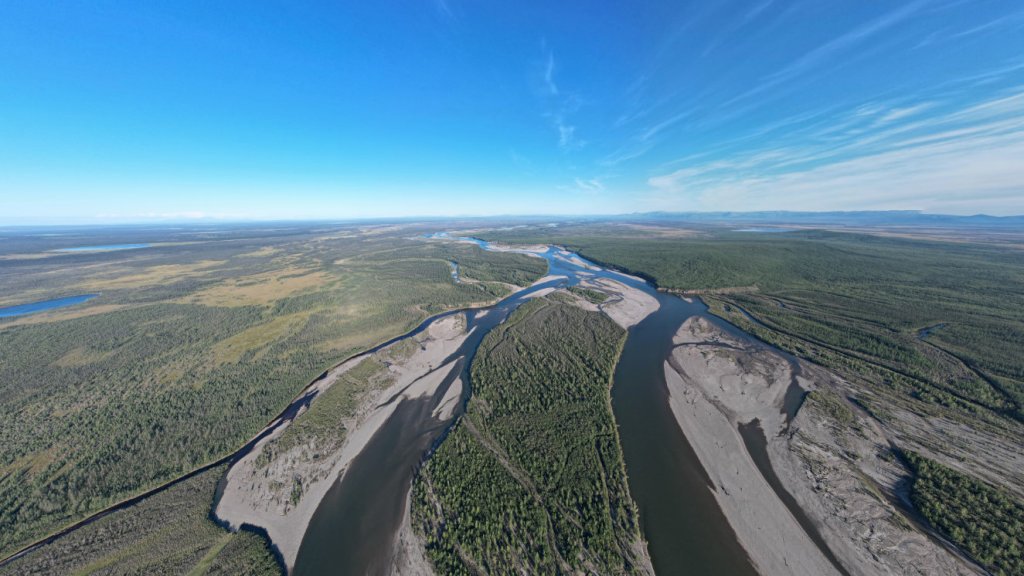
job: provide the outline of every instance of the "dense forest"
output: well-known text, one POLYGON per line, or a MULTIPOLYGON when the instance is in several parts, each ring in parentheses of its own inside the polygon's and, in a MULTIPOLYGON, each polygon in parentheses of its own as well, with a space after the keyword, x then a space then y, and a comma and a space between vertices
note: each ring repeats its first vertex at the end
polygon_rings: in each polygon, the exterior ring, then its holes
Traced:
MULTIPOLYGON (((71 308, 0 320, 0 557, 81 518, 227 455, 264 426, 313 378, 341 360, 410 329, 429 316, 453 308, 484 305, 546 274, 544 261, 521 254, 485 252, 473 244, 426 241, 417 228, 350 228, 195 233, 139 250, 111 253, 53 254, 54 238, 17 239, 0 250, 0 306, 86 293, 100 296, 71 308)), ((830 369, 858 387, 851 401, 893 431, 912 476, 911 500, 932 526, 997 575, 1022 573, 1021 478, 935 434, 900 426, 901 413, 983 431, 1001 445, 1020 446, 1024 428, 1024 252, 1002 246, 808 230, 770 235, 717 230, 657 232, 587 224, 497 231, 487 239, 562 244, 593 260, 647 277, 664 289, 701 296, 711 311, 764 340, 830 369)), ((625 333, 606 317, 571 305, 575 297, 601 303, 603 292, 574 288, 526 304, 486 337, 471 368, 473 394, 466 412, 414 481, 413 516, 438 572, 630 573, 642 570, 645 558, 608 399, 612 371, 625 333)), ((211 470, 67 535, 6 566, 0 573, 78 572, 106 566, 115 572, 265 573, 279 570, 262 537, 246 531, 234 536, 207 520, 216 473, 211 470)), ((375 386, 381 364, 367 363, 356 368, 270 448, 277 451, 313 437, 339 443, 335 424, 365 388, 375 386)))
POLYGON ((197 576, 232 575, 268 576, 280 574, 281 570, 265 539, 249 531, 231 533, 210 521, 208 517, 217 482, 226 469, 222 466, 208 470, 127 508, 114 512, 40 547, 0 568, 0 576, 40 574, 82 574, 99 572, 110 574, 187 574, 197 576))
POLYGON ((603 314, 585 311, 572 305, 546 299, 530 301, 485 337, 471 367, 473 394, 464 416, 414 479, 413 520, 425 536, 429 556, 440 574, 598 573, 618 574, 639 572, 645 560, 635 510, 626 485, 624 466, 609 398, 611 376, 626 333, 603 314))
POLYGON ((1024 251, 992 245, 921 240, 813 230, 771 234, 712 231, 682 236, 629 233, 615 226, 565 227, 556 233, 531 229, 485 234, 488 239, 529 242, 556 242, 578 250, 586 257, 649 278, 663 289, 697 293, 717 312, 787 349, 850 373, 853 364, 852 372, 883 370, 906 394, 969 418, 1024 420, 1024 363, 1018 353, 1024 346, 1024 251))
POLYGON ((1004 492, 910 451, 901 452, 914 472, 911 497, 915 505, 929 522, 993 573, 1002 576, 1024 574, 1024 505, 1010 497, 1004 492))
POLYGON ((1019 574, 1020 526, 1000 520, 1015 512, 1018 524, 1024 496, 1021 471, 1000 455, 1024 442, 1024 287, 1024 250, 1001 243, 896 237, 889 235, 807 230, 762 234, 712 228, 686 230, 666 225, 642 227, 583 224, 549 228, 527 228, 483 234, 486 239, 528 243, 552 242, 578 250, 583 256, 648 278, 663 289, 700 296, 714 313, 761 339, 828 368, 854 384, 854 401, 885 425, 899 445, 922 447, 949 465, 933 462, 918 465, 914 502, 932 523, 982 563, 1008 574, 1019 574), (951 442, 941 425, 983 432, 983 440, 951 442), (907 417, 920 419, 928 425, 907 425, 907 417))
POLYGON ((544 275, 546 262, 527 255, 485 252, 475 245, 432 242, 415 237, 417 231, 351 227, 331 230, 241 231, 218 236, 199 233, 145 249, 115 252, 70 254, 46 252, 53 239, 20 240, 4 248, 19 252, 0 257, 0 290, 7 304, 81 293, 101 294, 84 305, 32 315, 0 319, 0 556, 102 508, 184 474, 233 451, 263 427, 313 378, 343 359, 411 329, 428 316, 448 309, 487 304, 544 275), (454 283, 449 273, 449 261, 458 261, 468 282, 454 283))

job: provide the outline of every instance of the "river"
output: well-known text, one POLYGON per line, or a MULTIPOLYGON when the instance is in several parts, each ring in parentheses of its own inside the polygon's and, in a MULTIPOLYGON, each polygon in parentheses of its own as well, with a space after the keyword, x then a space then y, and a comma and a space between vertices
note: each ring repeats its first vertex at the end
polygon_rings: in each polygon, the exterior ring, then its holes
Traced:
MULTIPOLYGON (((334 484, 315 512, 300 547, 293 573, 300 575, 339 574, 386 574, 415 470, 444 437, 450 425, 431 417, 432 409, 461 371, 463 382, 469 382, 469 366, 481 339, 533 294, 548 287, 573 285, 585 278, 608 278, 642 290, 658 299, 662 307, 630 330, 613 381, 612 406, 620 431, 631 492, 639 507, 641 524, 656 571, 661 574, 756 574, 713 496, 708 478, 670 411, 662 366, 671 350, 673 334, 688 317, 707 313, 703 304, 662 293, 643 280, 597 266, 559 248, 551 247, 539 255, 549 262, 549 275, 559 277, 514 294, 485 310, 467 312, 467 328, 473 331, 462 347, 441 364, 457 360, 458 365, 432 398, 402 401, 359 456, 353 460, 342 481, 334 484)), ((487 242, 470 238, 450 238, 474 243, 486 250, 497 250, 487 242)), ((471 392, 471 384, 463 388, 463 398, 457 413, 461 413, 471 392)))

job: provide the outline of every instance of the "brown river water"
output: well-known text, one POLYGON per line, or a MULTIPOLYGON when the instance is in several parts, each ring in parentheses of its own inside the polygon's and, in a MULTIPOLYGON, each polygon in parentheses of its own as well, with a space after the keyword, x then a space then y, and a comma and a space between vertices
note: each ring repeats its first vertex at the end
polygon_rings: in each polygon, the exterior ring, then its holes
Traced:
MULTIPOLYGON (((689 316, 706 315, 706 307, 698 301, 691 302, 660 292, 643 280, 591 265, 587 268, 555 257, 558 249, 552 248, 543 256, 549 262, 549 275, 565 276, 515 294, 483 312, 467 311, 468 328, 474 330, 463 346, 442 364, 454 359, 460 363, 433 397, 403 401, 321 502, 302 541, 294 570, 297 575, 346 575, 387 574, 415 471, 443 439, 453 421, 440 422, 430 414, 456 376, 460 373, 466 385, 457 415, 463 410, 473 387, 467 371, 476 349, 487 332, 508 317, 531 293, 552 286, 576 284, 584 276, 609 278, 643 290, 658 299, 662 307, 630 330, 616 371, 612 392, 613 411, 619 426, 631 493, 639 508, 641 525, 657 574, 725 574, 741 576, 757 574, 716 502, 704 470, 671 413, 662 365, 671 351, 673 334, 689 316)), ((487 242, 462 238, 488 249, 487 242)))

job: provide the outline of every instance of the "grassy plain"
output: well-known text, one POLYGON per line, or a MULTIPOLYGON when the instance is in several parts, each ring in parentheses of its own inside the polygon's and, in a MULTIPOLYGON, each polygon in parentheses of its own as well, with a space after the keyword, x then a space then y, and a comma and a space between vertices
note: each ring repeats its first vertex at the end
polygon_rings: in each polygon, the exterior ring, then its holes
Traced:
POLYGON ((643 559, 636 510, 627 490, 623 460, 609 401, 610 380, 626 333, 606 316, 548 299, 537 299, 526 304, 485 337, 471 368, 473 393, 464 416, 423 468, 413 484, 413 519, 426 538, 428 553, 439 574, 593 573, 618 574, 638 572, 643 559))
POLYGON ((0 320, 0 557, 85 516, 230 453, 274 417, 306 383, 338 361, 412 328, 426 317, 445 310, 488 303, 545 274, 545 262, 525 255, 488 253, 472 245, 446 245, 417 238, 425 230, 410 226, 387 228, 306 226, 168 229, 65 230, 62 237, 28 233, 10 235, 0 252, 0 306, 99 291, 100 296, 77 307, 0 320), (151 248, 110 252, 54 253, 55 247, 157 241, 151 248), (465 277, 475 282, 453 283, 448 262, 457 261, 465 277))

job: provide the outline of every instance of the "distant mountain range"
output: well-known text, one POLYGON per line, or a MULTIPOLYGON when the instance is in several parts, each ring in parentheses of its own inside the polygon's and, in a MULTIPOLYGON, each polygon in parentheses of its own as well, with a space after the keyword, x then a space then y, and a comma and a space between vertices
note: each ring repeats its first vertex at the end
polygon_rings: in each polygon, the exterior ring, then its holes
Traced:
POLYGON ((844 211, 822 212, 772 211, 754 212, 655 212, 630 214, 615 217, 625 219, 666 220, 708 222, 817 225, 821 224, 855 226, 894 226, 977 227, 1024 228, 1024 215, 1010 216, 993 216, 981 214, 965 216, 924 213, 916 210, 894 210, 892 211, 844 211))

